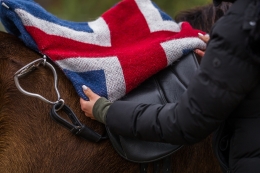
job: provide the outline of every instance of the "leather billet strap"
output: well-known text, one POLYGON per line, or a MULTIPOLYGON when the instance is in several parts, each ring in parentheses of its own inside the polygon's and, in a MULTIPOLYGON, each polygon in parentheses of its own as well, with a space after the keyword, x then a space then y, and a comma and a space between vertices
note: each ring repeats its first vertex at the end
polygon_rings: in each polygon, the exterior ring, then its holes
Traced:
POLYGON ((79 121, 77 117, 71 109, 66 105, 65 104, 61 107, 60 103, 54 105, 51 110, 50 115, 52 118, 64 127, 71 131, 72 133, 85 139, 92 142, 98 142, 104 139, 108 139, 107 138, 105 135, 101 135, 91 129, 87 127, 79 121), (66 120, 57 114, 58 111, 63 111, 68 117, 71 121, 71 123, 66 120), (56 109, 59 108, 58 110, 56 109))
MULTIPOLYGON (((166 157, 161 160, 160 160, 153 162, 153 173, 170 173, 172 172, 171 155, 166 157)), ((148 163, 140 163, 140 173, 147 173, 148 171, 148 163)))

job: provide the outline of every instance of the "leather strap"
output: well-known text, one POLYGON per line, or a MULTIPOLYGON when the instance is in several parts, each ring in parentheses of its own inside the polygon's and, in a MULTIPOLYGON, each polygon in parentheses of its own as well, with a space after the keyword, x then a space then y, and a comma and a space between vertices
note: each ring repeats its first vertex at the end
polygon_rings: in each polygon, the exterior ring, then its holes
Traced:
POLYGON ((168 173, 172 172, 171 163, 171 156, 167 156, 169 157, 165 157, 163 160, 163 162, 162 173, 168 173))
POLYGON ((140 173, 147 173, 148 165, 147 163, 140 163, 140 173))
POLYGON ((52 108, 50 114, 50 115, 53 119, 64 127, 71 131, 72 133, 85 139, 92 142, 98 142, 104 139, 108 139, 106 135, 101 135, 89 128, 80 122, 77 117, 74 113, 67 105, 63 105, 62 108, 59 109, 59 111, 63 111, 68 117, 71 121, 73 123, 70 123, 66 120, 57 114, 57 112, 58 112, 56 108, 58 108, 62 105, 58 104, 55 104, 52 108))
POLYGON ((161 164, 160 161, 155 161, 153 165, 153 172, 156 173, 160 173, 161 168, 161 164))
MULTIPOLYGON (((171 161, 171 155, 169 156, 164 158, 164 159, 153 162, 153 173, 168 173, 172 172, 171 161)), ((140 163, 140 173, 147 173, 148 167, 148 163, 140 163)))

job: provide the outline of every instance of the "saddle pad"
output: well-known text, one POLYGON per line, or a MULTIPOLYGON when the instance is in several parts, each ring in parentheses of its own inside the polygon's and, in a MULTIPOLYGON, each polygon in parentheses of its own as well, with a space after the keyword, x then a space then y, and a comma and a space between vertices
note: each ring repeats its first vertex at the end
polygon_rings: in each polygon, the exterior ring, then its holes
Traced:
POLYGON ((192 28, 187 22, 177 23, 157 7, 154 3, 149 0, 122 0, 94 21, 88 22, 74 22, 62 20, 49 13, 38 4, 32 0, 1 0, 0 11, 0 18, 5 28, 8 32, 17 36, 29 47, 47 56, 61 68, 73 84, 80 97, 87 99, 81 88, 83 84, 88 86, 95 92, 113 102, 126 94, 136 87, 146 79, 163 69, 185 54, 196 48, 205 49, 205 43, 198 38, 198 34, 203 32, 192 28))
MULTIPOLYGON (((163 104, 178 101, 180 97, 186 89, 190 80, 195 73, 199 66, 195 56, 193 53, 191 53, 185 56, 184 56, 178 61, 169 66, 155 75, 151 77, 129 93, 120 100, 133 101, 142 103, 153 104, 163 104)), ((182 147, 181 145, 173 145, 168 143, 164 143, 143 141, 135 138, 131 138, 118 135, 111 132, 108 127, 106 127, 109 138, 113 146, 120 156, 132 162, 145 163, 156 161, 166 157, 172 154, 182 147)))

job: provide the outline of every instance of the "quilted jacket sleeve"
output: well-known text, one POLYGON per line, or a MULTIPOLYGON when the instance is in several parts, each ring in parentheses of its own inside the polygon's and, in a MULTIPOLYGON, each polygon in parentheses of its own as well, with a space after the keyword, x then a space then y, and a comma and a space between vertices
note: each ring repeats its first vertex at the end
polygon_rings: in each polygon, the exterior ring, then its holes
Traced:
MULTIPOLYGON (((245 46, 248 35, 247 31, 242 30, 243 16, 243 9, 236 8, 235 3, 228 14, 217 22, 211 33, 211 39, 208 45, 206 52, 199 69, 190 83, 186 91, 178 102, 164 105, 151 105, 122 101, 117 101, 113 103, 108 111, 106 121, 106 125, 115 133, 125 136, 137 137, 145 140, 169 142, 173 144, 189 144, 197 142, 204 138, 214 131, 225 119, 229 117, 232 113, 240 104, 249 91, 253 89, 259 81, 259 64, 256 64, 250 57, 245 46)), ((242 0, 237 1, 242 3, 242 0)))

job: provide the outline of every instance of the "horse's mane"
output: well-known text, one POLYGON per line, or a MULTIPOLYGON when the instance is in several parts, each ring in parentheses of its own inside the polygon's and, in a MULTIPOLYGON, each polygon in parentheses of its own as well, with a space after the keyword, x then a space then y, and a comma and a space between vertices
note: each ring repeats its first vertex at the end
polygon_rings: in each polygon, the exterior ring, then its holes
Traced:
POLYGON ((222 4, 216 7, 212 4, 213 3, 203 6, 201 6, 186 10, 182 11, 175 16, 175 20, 178 22, 185 21, 189 22, 194 28, 199 29, 208 33, 210 32, 211 28, 217 20, 225 14, 230 7, 231 5, 231 3, 227 3, 223 2, 222 4))

